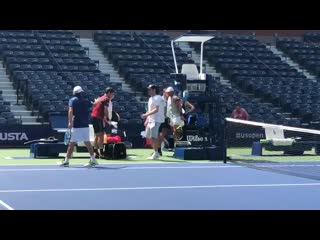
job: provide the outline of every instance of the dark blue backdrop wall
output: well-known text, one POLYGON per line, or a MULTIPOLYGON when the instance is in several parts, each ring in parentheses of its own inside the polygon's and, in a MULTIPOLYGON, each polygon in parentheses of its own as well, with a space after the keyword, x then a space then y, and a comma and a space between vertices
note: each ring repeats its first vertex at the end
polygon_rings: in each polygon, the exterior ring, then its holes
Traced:
MULTIPOLYGON (((62 142, 64 134, 59 133, 53 130, 50 125, 5 125, 0 127, 0 147, 20 147, 24 146, 24 143, 29 141, 43 138, 47 138, 51 136, 58 138, 62 142)), ((128 124, 122 127, 124 131, 125 129, 128 140, 132 142, 134 148, 139 148, 143 147, 143 140, 139 133, 144 129, 143 125, 128 124)))
POLYGON ((3 126, 0 126, 0 146, 23 146, 25 142, 42 138, 48 138, 52 132, 51 127, 48 125, 7 125, 3 126))

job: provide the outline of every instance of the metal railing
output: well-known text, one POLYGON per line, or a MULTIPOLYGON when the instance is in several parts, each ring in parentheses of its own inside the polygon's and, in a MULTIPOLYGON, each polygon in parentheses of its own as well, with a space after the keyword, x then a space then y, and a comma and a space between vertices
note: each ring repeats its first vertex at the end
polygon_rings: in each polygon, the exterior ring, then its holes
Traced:
POLYGON ((148 45, 143 38, 138 35, 137 33, 133 32, 132 37, 137 39, 139 42, 143 43, 146 48, 150 50, 151 50, 151 51, 160 61, 160 62, 164 63, 164 64, 171 72, 175 72, 175 70, 164 61, 152 48, 148 46, 148 45))
POLYGON ((37 35, 40 40, 42 44, 45 48, 47 51, 47 52, 51 58, 51 59, 56 65, 59 71, 62 72, 63 70, 60 65, 56 60, 49 48, 47 46, 38 30, 32 30, 33 33, 35 33, 36 37, 37 35))

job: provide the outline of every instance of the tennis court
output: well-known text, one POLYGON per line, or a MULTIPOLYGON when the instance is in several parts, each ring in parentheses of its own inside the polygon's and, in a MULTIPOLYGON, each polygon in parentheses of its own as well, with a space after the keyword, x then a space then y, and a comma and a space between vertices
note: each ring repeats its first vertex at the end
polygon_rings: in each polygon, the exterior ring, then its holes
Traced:
POLYGON ((125 210, 129 209, 184 209, 188 210, 227 209, 320 209, 320 183, 317 179, 297 174, 288 174, 289 169, 306 173, 311 172, 320 176, 320 162, 316 161, 277 161, 265 163, 259 162, 261 169, 231 161, 226 164, 220 162, 198 161, 180 161, 170 157, 171 153, 165 152, 164 160, 155 162, 148 162, 143 160, 150 152, 146 150, 129 150, 129 159, 125 161, 106 161, 100 160, 100 166, 90 169, 83 167, 82 163, 86 162, 85 154, 77 154, 70 168, 62 168, 55 165, 56 159, 27 159, 28 150, 22 149, 2 150, 0 160, 0 210, 13 209, 17 210, 50 209, 90 209, 94 210, 109 209, 125 210), (281 169, 286 169, 286 171, 275 171, 281 169))

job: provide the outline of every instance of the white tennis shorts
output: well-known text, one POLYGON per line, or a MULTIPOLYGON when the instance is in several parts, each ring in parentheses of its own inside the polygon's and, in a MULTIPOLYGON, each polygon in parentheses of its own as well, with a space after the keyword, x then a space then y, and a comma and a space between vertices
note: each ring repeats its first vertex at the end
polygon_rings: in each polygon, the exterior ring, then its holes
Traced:
POLYGON ((70 142, 75 143, 84 142, 88 142, 90 141, 89 128, 89 127, 85 128, 72 128, 71 131, 71 137, 70 142))
POLYGON ((157 122, 153 123, 148 123, 147 127, 146 128, 146 138, 151 139, 151 138, 156 139, 160 138, 159 137, 159 130, 161 123, 157 122))
POLYGON ((170 122, 170 124, 172 127, 175 126, 180 126, 180 125, 184 126, 184 122, 181 118, 180 116, 176 117, 173 117, 170 122))

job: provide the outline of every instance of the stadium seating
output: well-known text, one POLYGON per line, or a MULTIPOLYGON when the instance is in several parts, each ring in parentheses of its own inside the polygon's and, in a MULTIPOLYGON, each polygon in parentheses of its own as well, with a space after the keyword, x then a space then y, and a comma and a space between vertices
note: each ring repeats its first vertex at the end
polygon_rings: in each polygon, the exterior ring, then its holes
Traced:
MULTIPOLYGON (((0 56, 14 86, 23 97, 26 104, 31 110, 37 110, 46 121, 50 114, 66 114, 68 100, 72 94, 72 88, 76 85, 81 85, 89 97, 93 99, 100 95, 106 86, 113 86, 117 91, 114 107, 120 114, 122 124, 132 124, 140 122, 140 114, 146 110, 144 104, 137 102, 133 95, 122 90, 121 84, 110 82, 110 76, 100 72, 95 61, 89 58, 86 49, 82 47, 74 34, 70 31, 61 30, 17 31, 0 31, 0 56)), ((248 110, 251 120, 280 124, 299 126, 303 123, 320 120, 320 98, 318 92, 320 81, 312 81, 283 61, 253 36, 242 36, 217 34, 215 38, 206 43, 204 54, 209 63, 213 65, 218 72, 231 81, 231 86, 221 84, 219 78, 213 78, 212 91, 222 100, 225 115, 230 116, 235 102, 239 102, 248 110)), ((105 55, 134 90, 141 91, 146 95, 146 86, 152 83, 156 84, 163 88, 173 84, 174 77, 171 73, 175 72, 169 36, 164 32, 95 31, 94 40, 105 55)), ((304 41, 292 39, 277 39, 277 46, 294 60, 316 75, 320 75, 320 55, 317 45, 320 40, 319 34, 309 33, 304 36, 304 41)), ((9 118, 13 120, 9 105, 3 101, 0 93, 0 124, 6 124, 9 118)), ((179 70, 182 63, 195 63, 177 46, 175 47, 179 70)), ((195 49, 199 51, 199 45, 194 45, 195 49)))
MULTIPOLYGON (((215 81, 215 94, 220 95, 226 109, 226 115, 230 114, 234 107, 234 102, 239 101, 249 112, 252 120, 280 124, 287 123, 293 126, 300 126, 300 122, 309 122, 316 117, 305 104, 312 100, 302 93, 308 93, 308 89, 316 87, 306 77, 284 62, 253 36, 220 35, 206 43, 204 53, 207 60, 220 72, 227 78, 231 80, 232 84, 230 88, 215 81)), ((174 72, 173 58, 170 46, 170 38, 164 33, 131 32, 125 31, 95 31, 94 39, 104 53, 115 66, 130 85, 137 90, 145 89, 148 84, 155 83, 161 87, 172 85, 173 79, 170 73, 174 72)), ((178 63, 194 63, 177 45, 176 51, 178 63)), ((199 45, 194 45, 195 49, 199 51, 199 45)))
POLYGON ((20 125, 21 121, 17 120, 17 121, 12 119, 14 118, 12 112, 10 110, 10 102, 7 102, 3 100, 2 92, 0 89, 0 125, 8 124, 9 123, 15 122, 20 125))
POLYGON ((319 43, 320 41, 320 36, 319 32, 306 32, 303 37, 303 40, 306 42, 312 42, 319 43))
MULTIPOLYGON (((276 41, 276 46, 293 60, 312 73, 319 77, 320 77, 320 49, 318 43, 301 41, 291 38, 277 38, 276 41)), ((314 37, 311 39, 316 40, 314 37)), ((305 38, 308 39, 310 38, 305 38)))
MULTIPOLYGON (((157 83, 161 88, 172 85, 172 79, 169 74, 176 72, 175 71, 169 36, 167 34, 160 32, 151 33, 147 32, 108 31, 96 31, 93 38, 100 48, 110 60, 129 84, 136 90, 145 89, 146 86, 151 83, 157 83)), ((179 63, 178 68, 181 69, 181 63, 195 63, 178 47, 176 48, 177 62, 179 63)))
MULTIPOLYGON (((300 125, 300 122, 309 122, 314 120, 315 116, 308 105, 313 99, 309 91, 318 87, 318 84, 311 81, 295 69, 284 62, 262 43, 256 40, 254 36, 244 36, 224 35, 220 34, 205 44, 205 57, 222 75, 231 80, 234 88, 238 88, 242 91, 246 93, 252 94, 251 98, 240 102, 245 105, 257 98, 264 102, 271 103, 268 107, 262 109, 258 106, 251 115, 253 119, 257 121, 262 119, 266 122, 277 122, 280 124, 287 123, 291 125, 300 125), (282 112, 291 113, 291 115, 285 114, 282 112)), ((194 46, 199 52, 199 46, 195 45, 194 46)))
POLYGON ((15 123, 16 124, 21 124, 21 120, 19 119, 14 119, 13 113, 10 110, 10 102, 4 101, 2 94, 3 93, 1 89, 0 90, 0 125, 11 124, 15 123))
MULTIPOLYGON (((122 91, 121 84, 110 82, 110 76, 100 72, 96 65, 96 62, 90 59, 87 54, 86 49, 82 47, 74 35, 71 31, 49 30, 34 31, 23 30, 19 31, 0 31, 0 55, 4 65, 14 86, 23 97, 26 105, 32 110, 37 110, 46 122, 50 114, 59 114, 66 115, 68 99, 72 96, 72 88, 76 85, 81 85, 84 89, 89 97, 93 99, 101 95, 106 87, 111 86, 117 90, 117 96, 124 96, 118 106, 125 106, 130 102, 139 107, 140 114, 143 107, 137 103, 133 95, 122 91)), ((7 118, 10 117, 7 113, 3 115, 7 118)), ((4 107, 4 109, 6 113, 9 107, 4 107)), ((0 123, 4 121, 0 119, 0 123)), ((122 108, 120 110, 127 110, 122 108)))
MULTIPOLYGON (((282 51, 290 58, 311 73, 320 78, 320 63, 319 65, 320 57, 320 50, 318 46, 319 38, 319 33, 306 33, 304 37, 304 42, 293 38, 276 38, 276 46, 282 51)), ((319 78, 313 81, 302 79, 299 81, 295 81, 292 85, 292 94, 289 90, 289 95, 284 95, 280 97, 285 98, 290 98, 291 103, 294 112, 302 112, 311 115, 312 121, 319 121, 320 117, 320 110, 318 106, 320 102, 320 95, 318 91, 320 84, 319 78)))

